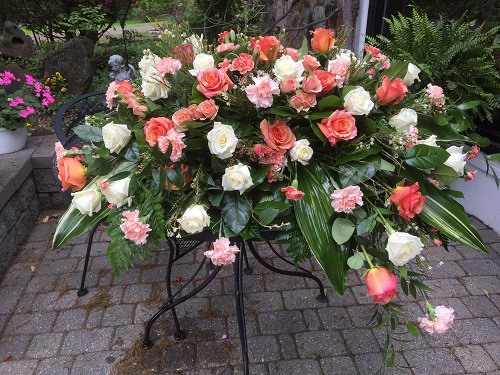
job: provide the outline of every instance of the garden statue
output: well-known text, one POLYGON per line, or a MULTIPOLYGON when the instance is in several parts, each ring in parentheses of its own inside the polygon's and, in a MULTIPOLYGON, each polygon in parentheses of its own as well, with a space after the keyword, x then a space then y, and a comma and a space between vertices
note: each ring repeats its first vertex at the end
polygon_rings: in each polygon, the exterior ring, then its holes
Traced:
POLYGON ((108 61, 108 65, 111 67, 110 79, 116 81, 121 81, 134 79, 136 75, 135 68, 129 63, 127 68, 127 66, 125 66, 123 57, 119 55, 111 55, 108 61))

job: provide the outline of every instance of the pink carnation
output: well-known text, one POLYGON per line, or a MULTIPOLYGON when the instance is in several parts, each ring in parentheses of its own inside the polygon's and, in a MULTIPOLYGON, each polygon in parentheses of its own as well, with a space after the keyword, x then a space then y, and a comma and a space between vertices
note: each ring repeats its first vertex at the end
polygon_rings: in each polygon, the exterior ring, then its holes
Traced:
POLYGON ((133 211, 127 211, 123 212, 124 219, 122 219, 122 223, 120 226, 125 238, 134 242, 138 245, 146 244, 148 234, 151 230, 149 224, 142 223, 139 219, 139 210, 133 211))
POLYGON ((331 61, 329 65, 329 72, 333 74, 337 82, 337 86, 342 87, 345 81, 349 78, 350 72, 350 61, 344 58, 338 58, 338 59, 331 61))
POLYGON ((430 98, 438 99, 444 97, 443 90, 441 87, 433 85, 429 83, 427 86, 426 92, 430 98))
POLYGON ((471 150, 467 156, 466 160, 470 160, 475 158, 477 157, 479 152, 480 152, 480 147, 476 146, 478 145, 473 145, 471 149, 471 150))
POLYGON ((276 150, 270 147, 259 144, 257 144, 252 148, 259 163, 264 165, 275 164, 279 165, 283 164, 285 156, 286 150, 282 149, 276 150))
POLYGON ((234 43, 221 43, 223 44, 219 44, 216 49, 219 53, 225 52, 229 52, 233 51, 239 47, 239 45, 235 45, 234 43))
POLYGON ((416 145, 418 140, 418 128, 412 125, 410 125, 410 129, 408 131, 404 131, 404 135, 401 139, 401 145, 407 150, 416 145))
POLYGON ((427 313, 425 318, 418 318, 421 327, 431 334, 435 332, 438 333, 443 333, 447 331, 451 326, 453 322, 454 318, 454 309, 450 308, 440 305, 435 308, 434 312, 435 316, 435 320, 429 320, 427 313))
POLYGON ((236 246, 230 246, 230 242, 228 238, 223 237, 212 243, 213 250, 206 251, 204 254, 207 258, 211 259, 212 263, 216 266, 220 266, 231 263, 235 262, 235 254, 241 250, 236 246))
POLYGON ((158 137, 158 146, 163 153, 166 153, 170 144, 172 145, 172 150, 170 156, 170 160, 173 162, 179 161, 182 154, 182 151, 186 146, 182 140, 185 135, 176 131, 175 129, 170 129, 165 136, 158 137))
POLYGON ((363 199, 362 201, 363 194, 361 190, 358 185, 354 185, 341 189, 335 190, 331 196, 332 202, 332 206, 336 212, 352 213, 356 205, 363 206, 363 199))
POLYGON ((233 60, 231 65, 229 69, 232 71, 237 71, 241 74, 244 74, 253 70, 254 66, 254 62, 253 59, 251 55, 245 53, 241 53, 238 57, 233 60))
POLYGON ((61 142, 56 142, 55 144, 55 148, 56 158, 58 162, 62 157, 66 156, 67 152, 66 151, 62 145, 61 142))
POLYGON ((281 188, 281 191, 286 193, 285 194, 286 198, 292 200, 300 200, 305 194, 304 192, 297 189, 292 186, 289 186, 281 188))
POLYGON ((160 77, 164 77, 167 74, 173 74, 180 69, 182 65, 180 61, 169 57, 165 57, 155 63, 155 67, 160 77))
POLYGON ((308 94, 300 90, 298 90, 296 94, 290 98, 290 106, 298 112, 303 111, 309 111, 310 107, 315 107, 317 103, 316 99, 316 95, 312 93, 308 94))
POLYGON ((32 107, 29 106, 24 109, 20 110, 19 115, 20 117, 25 118, 26 118, 31 115, 35 113, 35 111, 33 107, 32 107))
POLYGON ((255 84, 247 86, 245 90, 247 94, 248 99, 259 108, 268 108, 272 106, 273 100, 273 95, 279 95, 280 93, 278 83, 272 80, 266 73, 263 77, 258 77, 252 78, 255 84))

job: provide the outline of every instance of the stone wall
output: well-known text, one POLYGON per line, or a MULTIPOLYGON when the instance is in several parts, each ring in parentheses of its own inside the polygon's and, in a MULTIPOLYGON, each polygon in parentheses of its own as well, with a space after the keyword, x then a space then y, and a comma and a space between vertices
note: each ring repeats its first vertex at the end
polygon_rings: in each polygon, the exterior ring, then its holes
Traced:
POLYGON ((54 136, 29 137, 27 146, 23 150, 10 154, 0 155, 0 279, 8 268, 12 260, 34 227, 41 211, 63 209, 67 207, 69 203, 68 196, 61 193, 52 172, 52 157, 54 153, 54 144, 58 138, 54 136))

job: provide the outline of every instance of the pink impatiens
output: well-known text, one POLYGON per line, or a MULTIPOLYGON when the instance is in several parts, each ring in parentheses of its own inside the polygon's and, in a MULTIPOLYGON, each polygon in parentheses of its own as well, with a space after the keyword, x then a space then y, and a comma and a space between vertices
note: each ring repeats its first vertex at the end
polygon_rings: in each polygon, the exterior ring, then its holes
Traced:
POLYGON ((204 254, 207 258, 211 259, 212 263, 216 266, 220 266, 231 263, 235 262, 235 254, 241 250, 236 246, 230 246, 230 242, 228 238, 223 237, 213 242, 212 246, 213 250, 206 251, 204 254))
POLYGON ((133 211, 126 211, 122 213, 124 217, 120 226, 125 238, 134 242, 138 245, 146 244, 148 234, 151 230, 149 224, 142 223, 139 219, 139 213, 138 209, 133 211))

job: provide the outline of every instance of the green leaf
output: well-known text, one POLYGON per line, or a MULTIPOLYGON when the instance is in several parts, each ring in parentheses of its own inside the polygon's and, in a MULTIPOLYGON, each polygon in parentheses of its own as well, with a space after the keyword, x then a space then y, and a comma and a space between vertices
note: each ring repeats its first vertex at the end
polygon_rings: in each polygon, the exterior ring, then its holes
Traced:
POLYGON ((344 108, 342 100, 340 97, 334 95, 330 95, 322 99, 318 102, 318 106, 317 106, 320 111, 342 109, 344 108))
POLYGON ((330 196, 335 188, 331 183, 325 171, 316 163, 312 161, 306 166, 298 165, 298 179, 300 182, 301 190, 305 192, 304 198, 296 202, 295 209, 296 218, 300 228, 313 254, 323 269, 330 283, 335 291, 341 295, 345 294, 347 278, 347 264, 348 252, 346 248, 337 244, 331 235, 330 219, 334 212, 330 202, 330 196))
POLYGON ((419 336, 419 332, 418 331, 412 323, 408 322, 406 323, 406 327, 408 331, 412 336, 417 337, 419 336))
POLYGON ((407 265, 402 265, 404 266, 398 266, 399 272, 400 272, 402 277, 405 279, 409 278, 408 277, 408 272, 406 266, 407 265))
POLYGON ((370 232, 373 228, 375 224, 375 221, 376 215, 371 215, 366 218, 358 222, 356 229, 356 233, 359 235, 370 232))
POLYGON ((489 138, 480 136, 480 135, 476 133, 472 133, 468 135, 471 140, 479 146, 482 147, 486 147, 490 145, 490 141, 489 138))
POLYGON ((462 110, 466 110, 477 107, 480 103, 480 101, 470 101, 468 102, 462 103, 458 105, 457 104, 457 108, 461 109, 462 110))
POLYGON ((431 146, 422 144, 423 145, 417 145, 407 150, 403 158, 408 165, 421 169, 426 169, 433 168, 444 163, 450 156, 447 151, 438 147, 431 146))
POLYGON ((328 140, 327 138, 320 129, 317 124, 311 121, 310 124, 312 129, 314 133, 323 144, 324 147, 327 144, 328 140))
POLYGON ((356 127, 358 128, 360 135, 361 133, 369 135, 375 134, 378 130, 378 128, 376 122, 372 119, 365 116, 357 116, 356 119, 356 127))
POLYGON ((278 106, 266 110, 262 113, 268 114, 272 114, 283 117, 290 117, 297 116, 297 112, 291 108, 290 107, 282 106, 278 106))
POLYGON ((304 36, 302 41, 300 49, 297 52, 299 56, 299 60, 300 59, 304 56, 308 54, 309 51, 308 46, 308 42, 306 37, 304 36))
POLYGON ((93 158, 89 164, 87 168, 87 174, 92 176, 95 175, 105 175, 112 172, 113 168, 113 167, 110 162, 102 158, 93 158))
POLYGON ((105 180, 108 182, 111 182, 121 180, 127 178, 130 174, 131 173, 127 171, 123 171, 125 172, 122 172, 115 174, 105 180))
POLYGON ((206 99, 204 95, 200 92, 197 89, 198 82, 196 81, 193 83, 191 95, 192 93, 192 98, 191 98, 193 103, 199 104, 205 100, 206 99))
POLYGON ((428 183, 426 186, 426 200, 421 213, 417 215, 428 224, 437 228, 446 236, 453 240, 487 254, 488 250, 475 227, 472 224, 463 210, 459 206, 459 205, 432 184, 428 183))
POLYGON ((372 155, 374 156, 369 157, 362 161, 353 162, 339 166, 339 172, 341 185, 345 187, 362 183, 369 180, 375 175, 377 170, 380 166, 380 162, 381 158, 377 155, 378 156, 372 155))
POLYGON ((444 126, 448 124, 449 122, 447 118, 443 115, 441 114, 437 114, 433 116, 433 119, 436 124, 440 126, 444 126))
POLYGON ((332 115, 333 111, 325 111, 321 112, 317 112, 306 115, 305 117, 312 122, 312 121, 317 120, 321 120, 327 118, 331 115, 332 115))
POLYGON ((290 208, 290 204, 285 203, 283 202, 272 201, 268 202, 261 202, 254 207, 254 212, 259 216, 259 220, 262 224, 267 225, 271 223, 276 217, 279 213, 286 210, 290 208))
POLYGON ((332 227, 332 231, 331 231, 333 239, 340 245, 348 241, 352 236, 356 227, 350 220, 343 218, 337 218, 334 222, 332 227))
POLYGON ((409 62, 405 61, 399 61, 395 62, 391 62, 391 67, 383 72, 383 75, 388 76, 391 81, 395 79, 395 78, 399 78, 403 79, 405 76, 408 70, 408 66, 409 62))
POLYGON ((253 184, 251 188, 249 190, 253 187, 260 185, 265 179, 266 178, 269 167, 267 166, 264 167, 254 171, 252 171, 251 176, 253 184))
POLYGON ((246 197, 238 193, 240 192, 225 192, 222 202, 222 212, 225 226, 226 226, 232 231, 234 235, 238 235, 245 227, 249 221, 251 216, 251 202, 248 202, 246 197))
POLYGON ((457 180, 460 176, 454 169, 446 165, 439 165, 432 171, 432 175, 434 176, 441 186, 448 186, 450 185, 457 180))
POLYGON ((362 268, 364 264, 364 257, 358 252, 355 253, 355 254, 347 259, 347 263, 348 267, 354 270, 358 270, 362 268))
POLYGON ((494 154, 486 155, 486 159, 489 161, 499 161, 500 159, 500 153, 496 153, 494 154))
POLYGON ((93 142, 102 142, 103 140, 102 131, 100 128, 90 125, 78 125, 72 129, 77 136, 84 140, 85 140, 93 142))
POLYGON ((436 125, 432 117, 428 116, 429 115, 418 114, 418 122, 419 138, 426 138, 432 135, 436 135, 440 141, 467 141, 468 138, 458 133, 452 129, 448 126, 436 126, 436 125))
POLYGON ((342 156, 338 158, 337 159, 335 164, 337 165, 341 165, 351 161, 355 161, 363 159, 370 155, 377 154, 382 150, 382 146, 373 146, 368 149, 364 148, 360 151, 353 154, 345 155, 342 156))

